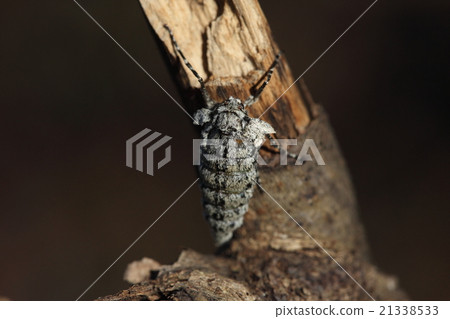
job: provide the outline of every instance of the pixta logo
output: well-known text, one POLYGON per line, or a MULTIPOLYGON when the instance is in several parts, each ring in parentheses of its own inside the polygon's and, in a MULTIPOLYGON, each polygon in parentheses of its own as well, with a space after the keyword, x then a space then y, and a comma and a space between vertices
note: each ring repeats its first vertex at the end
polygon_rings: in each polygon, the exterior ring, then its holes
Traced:
POLYGON ((166 146, 164 158, 160 159, 155 159, 155 152, 173 138, 166 136, 161 136, 162 134, 158 132, 153 132, 149 129, 146 128, 126 141, 126 166, 132 168, 135 166, 135 169, 141 172, 145 172, 149 175, 154 176, 155 160, 157 161, 157 169, 161 168, 171 161, 171 145, 166 146))

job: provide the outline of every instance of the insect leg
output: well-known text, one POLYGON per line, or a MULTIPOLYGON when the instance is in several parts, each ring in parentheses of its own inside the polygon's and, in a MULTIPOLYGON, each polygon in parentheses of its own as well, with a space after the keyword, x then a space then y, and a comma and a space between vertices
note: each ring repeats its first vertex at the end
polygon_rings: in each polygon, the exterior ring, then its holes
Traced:
MULTIPOLYGON (((281 146, 277 139, 274 139, 271 135, 267 134, 267 138, 269 139, 271 143, 270 143, 277 151, 281 153, 282 149, 281 150, 281 146)), ((286 152, 287 156, 292 158, 297 159, 297 155, 289 152, 287 152, 287 150, 282 150, 286 152)))
POLYGON ((183 60, 185 64, 197 79, 200 84, 201 88, 201 92, 205 102, 208 108, 212 107, 215 103, 210 96, 206 89, 204 82, 202 78, 198 73, 192 66, 186 58, 183 53, 179 47, 177 42, 176 41, 172 31, 166 23, 164 26, 168 31, 171 38, 172 43, 175 49, 179 54, 183 60))
POLYGON ((244 103, 244 106, 250 106, 257 101, 257 100, 266 86, 269 82, 272 76, 272 74, 279 61, 279 59, 281 55, 282 54, 278 53, 275 58, 275 59, 271 65, 267 72, 267 77, 263 84, 257 89, 254 95, 250 95, 246 100, 244 103))

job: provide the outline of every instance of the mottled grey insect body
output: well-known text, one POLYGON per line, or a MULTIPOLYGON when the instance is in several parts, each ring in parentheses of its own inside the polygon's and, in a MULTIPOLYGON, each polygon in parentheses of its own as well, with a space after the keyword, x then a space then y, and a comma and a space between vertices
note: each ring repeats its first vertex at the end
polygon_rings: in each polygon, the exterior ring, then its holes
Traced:
POLYGON ((276 133, 271 125, 261 120, 249 117, 242 102, 238 99, 231 97, 229 99, 210 108, 202 108, 194 114, 195 123, 202 126, 201 135, 204 142, 200 147, 201 153, 199 171, 203 196, 204 215, 212 229, 216 245, 220 246, 230 240, 234 231, 242 225, 244 215, 248 209, 249 200, 253 195, 253 189, 258 176, 257 169, 257 152, 265 140, 266 135, 276 133))
POLYGON ((246 108, 255 103, 270 80, 273 72, 278 62, 280 55, 278 54, 267 72, 266 80, 244 102, 232 96, 222 102, 215 102, 209 95, 202 79, 185 57, 178 45, 169 27, 164 25, 168 31, 175 49, 200 83, 200 89, 206 106, 196 111, 194 115, 194 124, 201 126, 201 134, 203 142, 200 146, 200 160, 199 173, 203 199, 204 215, 211 226, 216 246, 221 246, 232 238, 233 232, 243 224, 243 218, 248 209, 249 201, 253 195, 253 190, 258 177, 257 166, 257 157, 259 149, 269 135, 276 132, 271 125, 259 119, 249 117, 246 108))

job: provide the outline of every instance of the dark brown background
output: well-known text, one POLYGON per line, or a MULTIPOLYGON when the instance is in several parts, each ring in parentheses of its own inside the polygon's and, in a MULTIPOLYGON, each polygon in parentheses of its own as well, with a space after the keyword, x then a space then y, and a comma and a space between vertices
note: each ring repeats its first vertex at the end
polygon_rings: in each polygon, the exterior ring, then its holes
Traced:
MULTIPOLYGON (((2 108, 0 131, 1 150, 0 237, 0 294, 16 300, 74 300, 151 224, 196 177, 191 161, 191 139, 197 135, 190 120, 71 0, 63 1, 17 1, 3 4, 0 16, 1 66, 0 101, 2 108), (125 167, 125 140, 146 127, 172 136, 173 161, 152 177, 125 167)), ((385 1, 381 0, 304 76, 314 97, 327 109, 352 173, 374 260, 384 271, 398 275, 401 284, 413 299, 450 299, 448 221, 449 205, 448 84, 449 25, 450 1, 385 1)), ((289 60, 295 76, 301 74, 369 5, 371 1, 266 1, 261 2, 277 40, 289 60)), ((127 286, 121 279, 125 265, 146 255, 165 263, 172 263, 183 247, 190 247, 202 252, 213 252, 206 222, 202 221, 199 189, 194 186, 83 298, 88 299, 115 292, 127 286)), ((142 65, 172 95, 180 100, 138 1, 98 1, 79 1, 142 65)))

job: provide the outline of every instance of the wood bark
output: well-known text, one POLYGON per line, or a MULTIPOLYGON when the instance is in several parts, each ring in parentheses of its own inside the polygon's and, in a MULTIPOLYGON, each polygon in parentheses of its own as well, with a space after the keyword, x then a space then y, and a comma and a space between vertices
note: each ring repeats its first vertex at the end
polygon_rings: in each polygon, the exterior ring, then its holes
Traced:
MULTIPOLYGON (((248 111, 252 117, 257 117, 277 101, 261 118, 277 129, 276 137, 297 139, 299 147, 291 147, 292 152, 298 152, 305 139, 313 139, 326 163, 324 167, 310 161, 300 166, 293 165, 279 166, 279 155, 266 149, 262 154, 269 165, 260 168, 260 181, 266 191, 256 191, 243 225, 236 233, 230 244, 213 255, 203 255, 191 250, 183 251, 174 265, 160 265, 154 261, 144 260, 131 265, 126 276, 136 284, 128 289, 99 300, 369 300, 369 294, 378 300, 404 299, 405 295, 398 289, 395 278, 382 274, 370 261, 363 229, 358 218, 356 201, 348 172, 337 142, 322 107, 314 103, 304 83, 290 87, 294 80, 286 60, 283 56, 260 100, 248 111), (343 272, 337 262, 349 273, 343 272), (355 279, 368 293, 359 287, 355 279)), ((243 100, 249 96, 252 86, 260 82, 279 49, 272 36, 267 20, 256 0, 140 0, 144 11, 171 64, 185 102, 191 111, 202 105, 199 92, 199 83, 175 53, 164 24, 170 26, 184 54, 206 82, 208 90, 216 101, 224 100, 231 95, 243 100)))

